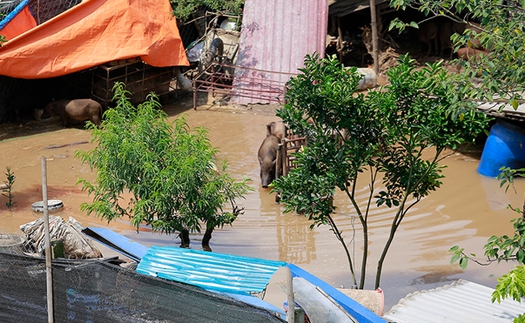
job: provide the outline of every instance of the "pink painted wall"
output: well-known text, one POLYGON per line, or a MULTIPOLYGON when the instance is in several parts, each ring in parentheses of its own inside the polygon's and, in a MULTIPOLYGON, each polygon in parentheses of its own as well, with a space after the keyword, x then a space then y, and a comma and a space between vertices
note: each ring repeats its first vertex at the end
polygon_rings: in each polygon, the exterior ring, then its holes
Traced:
POLYGON ((234 92, 250 93, 249 95, 233 96, 234 103, 243 104, 272 102, 268 98, 274 95, 273 92, 284 87, 284 83, 303 66, 305 54, 317 52, 324 57, 328 16, 328 0, 246 0, 244 10, 237 64, 234 81, 234 92))

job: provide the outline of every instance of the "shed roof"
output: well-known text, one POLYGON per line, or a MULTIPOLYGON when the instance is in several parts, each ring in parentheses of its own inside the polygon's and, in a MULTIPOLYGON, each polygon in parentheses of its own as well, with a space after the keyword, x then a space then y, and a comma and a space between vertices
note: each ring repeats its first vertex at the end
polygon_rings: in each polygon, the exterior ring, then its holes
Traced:
POLYGON ((170 14, 172 10, 168 0, 85 0, 79 4, 47 21, 16 36, 0 47, 0 74, 17 78, 47 78, 65 75, 113 61, 139 57, 149 65, 160 67, 189 65, 177 26, 175 17, 170 14))
POLYGON ((285 262, 210 252, 168 246, 162 247, 152 246, 142 258, 136 270, 139 273, 198 286, 212 291, 246 295, 263 292, 275 271, 286 264, 285 262))
MULTIPOLYGON (((328 0, 329 8, 329 15, 338 17, 344 16, 363 9, 369 8, 370 0, 328 0)), ((386 2, 388 0, 376 0, 376 5, 386 2)))
POLYGON ((493 323, 502 322, 511 322, 512 319, 525 312, 525 305, 519 303, 510 299, 506 299, 499 303, 491 303, 492 288, 464 280, 459 280, 451 284, 431 290, 412 293, 403 298, 388 312, 383 317, 388 320, 398 323, 411 323, 416 322, 420 323, 451 322, 463 323, 466 322, 489 322, 493 323))

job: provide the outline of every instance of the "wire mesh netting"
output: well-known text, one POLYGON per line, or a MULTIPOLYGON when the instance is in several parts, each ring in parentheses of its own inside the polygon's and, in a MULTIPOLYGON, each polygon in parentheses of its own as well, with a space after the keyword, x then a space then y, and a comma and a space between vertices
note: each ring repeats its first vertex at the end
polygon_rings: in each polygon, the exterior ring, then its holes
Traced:
MULTIPOLYGON (((63 12, 82 2, 81 0, 48 0, 44 1, 38 0, 31 0, 29 3, 29 7, 32 14, 36 21, 37 25, 41 24, 63 12)), ((7 15, 15 9, 23 0, 5 0, 0 2, 0 21, 7 15)))
MULTIPOLYGON (((269 312, 239 301, 192 286, 180 283, 171 282, 140 274, 130 269, 113 264, 111 259, 103 260, 54 260, 52 265, 54 314, 54 322, 234 322, 285 322, 269 312)), ((0 301, 0 322, 45 322, 47 318, 46 281, 46 268, 44 259, 3 252, 0 255, 0 284, 1 288, 0 301)))
POLYGON ((10 234, 0 234, 0 252, 4 252, 12 254, 23 254, 23 245, 25 241, 25 240, 22 236, 18 235, 10 234))

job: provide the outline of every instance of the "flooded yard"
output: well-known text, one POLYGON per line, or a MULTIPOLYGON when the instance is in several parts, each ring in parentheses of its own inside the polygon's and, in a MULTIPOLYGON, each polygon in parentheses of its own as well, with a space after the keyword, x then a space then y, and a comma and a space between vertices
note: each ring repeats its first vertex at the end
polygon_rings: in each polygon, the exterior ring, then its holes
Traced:
MULTIPOLYGON (((483 267, 472 264, 463 272, 457 264, 450 265, 449 247, 458 245, 482 258, 484 244, 491 235, 512 234, 511 220, 515 214, 505 208, 510 203, 521 206, 525 184, 517 180, 518 196, 499 187, 498 180, 481 176, 476 171, 481 153, 481 146, 466 153, 456 153, 445 159, 443 186, 421 202, 409 213, 400 227, 384 264, 382 286, 385 296, 385 312, 408 293, 437 287, 461 278, 492 287, 496 286, 496 279, 514 266, 505 263, 483 267)), ((210 247, 216 252, 278 260, 294 263, 336 287, 351 287, 352 281, 343 248, 328 227, 309 228, 310 223, 301 215, 283 213, 284 208, 275 202, 275 196, 260 186, 257 151, 266 134, 266 124, 278 119, 270 107, 203 107, 193 110, 191 100, 182 104, 164 106, 170 117, 184 113, 191 127, 202 126, 208 128, 212 144, 220 150, 217 158, 228 160, 229 171, 236 179, 245 176, 251 178, 250 184, 254 189, 238 204, 245 207, 245 214, 239 217, 232 226, 215 230, 210 247)), ((9 167, 16 177, 13 189, 15 206, 6 207, 7 198, 0 195, 0 233, 21 233, 19 225, 35 220, 43 214, 31 211, 31 204, 42 199, 42 182, 41 159, 44 155, 47 160, 48 198, 62 200, 65 208, 53 213, 67 219, 71 215, 85 226, 107 227, 147 246, 158 245, 179 245, 176 235, 169 236, 151 232, 147 227, 142 227, 138 233, 126 219, 108 223, 97 218, 87 216, 80 211, 80 204, 91 200, 75 183, 79 177, 94 179, 88 167, 74 157, 76 150, 93 148, 89 132, 80 128, 62 129, 58 119, 44 122, 34 121, 23 127, 12 125, 0 125, 0 173, 9 167)), ((370 223, 371 241, 367 283, 366 288, 373 288, 376 263, 390 228, 391 211, 382 209, 372 212, 370 223)), ((338 195, 335 203, 340 207, 335 218, 344 234, 352 253, 360 257, 361 234, 359 221, 352 216, 352 210, 343 196, 338 195)), ((278 272, 270 284, 265 299, 280 308, 286 296, 280 289, 285 274, 278 272)), ((200 249, 200 235, 193 233, 191 248, 200 249)), ((6 176, 0 175, 0 183, 6 176)))

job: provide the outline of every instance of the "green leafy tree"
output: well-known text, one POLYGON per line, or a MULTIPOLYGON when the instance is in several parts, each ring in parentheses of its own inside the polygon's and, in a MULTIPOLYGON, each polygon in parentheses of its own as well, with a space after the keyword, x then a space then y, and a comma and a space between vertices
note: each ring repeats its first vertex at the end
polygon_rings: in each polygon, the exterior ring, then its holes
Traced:
MULTIPOLYGON (((449 251, 453 253, 450 263, 459 262, 461 269, 466 269, 470 260, 482 266, 486 266, 495 262, 514 262, 518 265, 498 279, 498 283, 495 290, 492 295, 492 302, 501 302, 502 299, 511 298, 516 301, 521 302, 523 297, 525 297, 525 205, 521 208, 508 205, 508 208, 520 215, 511 221, 515 230, 513 236, 506 235, 500 236, 491 236, 487 241, 484 247, 486 257, 485 261, 481 261, 475 258, 476 254, 466 254, 464 249, 454 245, 449 251)), ((511 186, 517 197, 517 191, 514 185, 515 176, 524 177, 525 169, 511 169, 508 167, 502 167, 500 175, 498 177, 501 181, 501 186, 506 186, 506 192, 511 186)), ((525 322, 525 315, 520 315, 513 320, 516 323, 521 323, 525 322)))
MULTIPOLYGON (((471 78, 477 78, 481 81, 479 86, 473 89, 472 98, 494 102, 496 106, 506 102, 515 108, 522 102, 525 83, 525 67, 523 63, 523 58, 525 54, 525 7, 522 1, 512 0, 506 1, 488 0, 465 1, 461 0, 391 0, 390 5, 395 8, 403 10, 409 7, 415 8, 430 16, 442 16, 450 18, 453 22, 478 22, 480 28, 476 33, 469 29, 462 35, 456 34, 451 36, 456 50, 461 47, 473 47, 473 39, 477 38, 486 52, 483 56, 479 57, 475 60, 461 62, 467 76, 471 78)), ((396 19, 389 28, 397 27, 402 29, 407 25, 415 26, 415 22, 402 22, 396 19)))
MULTIPOLYGON (((507 104, 516 109, 523 103, 523 98, 525 79, 525 67, 523 63, 525 52, 525 7, 523 1, 511 0, 507 1, 485 0, 468 1, 456 0, 433 0, 429 1, 415 0, 392 0, 390 6, 403 10, 409 7, 416 8, 428 15, 445 16, 456 22, 474 21, 479 23, 479 28, 477 32, 468 31, 461 35, 456 34, 451 37, 456 50, 461 47, 473 47, 474 38, 480 41, 482 48, 486 51, 484 55, 471 61, 462 61, 464 77, 471 79, 477 78, 480 82, 469 94, 470 99, 490 102, 501 109, 507 104)), ((516 261, 520 265, 498 280, 498 285, 493 296, 493 301, 509 297, 517 300, 525 296, 525 289, 523 285, 523 262, 525 257, 523 232, 525 232, 525 222, 523 215, 523 209, 512 208, 522 215, 513 221, 515 232, 514 236, 491 237, 485 246, 485 253, 489 263, 494 261, 509 260, 516 261)), ((457 245, 450 249, 454 254, 452 262, 459 261, 461 268, 466 268, 469 257, 457 245)), ((502 183, 511 183, 516 172, 506 168, 500 176, 502 183)), ((391 28, 398 27, 402 28, 407 25, 397 20, 391 24, 391 28)), ((525 322, 525 318, 522 314, 514 322, 525 322)))
POLYGON ((2 193, 2 195, 8 198, 8 202, 6 202, 6 206, 10 208, 11 207, 15 204, 17 203, 13 201, 14 197, 13 192, 13 187, 15 180, 16 177, 9 166, 7 166, 5 175, 7 180, 5 181, 4 182, 4 186, 3 190, 7 192, 6 193, 2 193))
POLYGON ((312 222, 311 227, 328 224, 341 243, 346 253, 354 285, 364 289, 370 241, 369 232, 369 217, 374 204, 395 210, 391 219, 391 229, 378 260, 374 286, 379 287, 383 264, 397 230, 412 207, 433 191, 440 187, 442 175, 439 163, 449 153, 465 142, 471 142, 487 126, 488 118, 473 108, 464 98, 465 92, 469 91, 469 84, 458 78, 455 86, 445 81, 449 76, 439 63, 428 65, 417 71, 414 62, 408 55, 401 57, 398 65, 387 72, 391 84, 366 94, 357 92, 358 81, 363 77, 355 68, 346 69, 334 57, 320 60, 318 55, 306 57, 304 67, 299 75, 291 79, 287 84, 286 103, 277 113, 293 132, 308 136, 308 145, 298 152, 295 166, 288 174, 273 182, 273 190, 279 194, 287 212, 296 211, 308 217, 312 222), (341 191, 353 207, 354 213, 349 216, 359 218, 363 236, 361 268, 359 273, 333 215, 337 207, 332 199, 337 190, 341 191), (357 182, 369 184, 367 203, 359 204, 358 199, 362 192, 356 192, 357 182))
POLYGON ((235 200, 244 196, 250 189, 245 180, 236 181, 226 173, 226 161, 217 168, 215 160, 216 149, 212 147, 205 128, 197 128, 191 131, 183 116, 178 117, 170 124, 155 95, 151 95, 147 101, 135 107, 129 101, 127 92, 121 83, 117 83, 114 88, 117 106, 104 112, 104 120, 100 129, 91 124, 92 141, 99 143, 97 147, 89 151, 77 151, 76 156, 96 171, 97 177, 94 183, 84 179, 78 179, 78 184, 93 197, 93 204, 83 203, 80 208, 89 214, 93 213, 109 221, 126 216, 131 217, 131 223, 138 228, 143 222, 151 226, 153 231, 158 231, 170 234, 177 231, 181 233, 181 246, 189 246, 189 232, 201 232, 201 224, 206 228, 202 243, 204 249, 209 250, 209 242, 214 228, 230 224, 242 213, 243 209, 237 206, 235 200), (123 199, 123 194, 130 194, 131 198, 127 200, 123 199))
POLYGON ((216 12, 224 12, 229 13, 235 15, 241 15, 244 3, 244 0, 176 0, 172 0, 171 2, 173 10, 173 15, 182 21, 186 21, 196 12, 201 8, 206 8, 211 11, 216 12))

